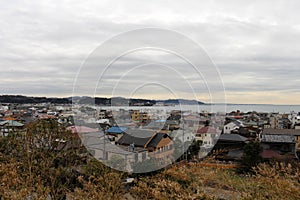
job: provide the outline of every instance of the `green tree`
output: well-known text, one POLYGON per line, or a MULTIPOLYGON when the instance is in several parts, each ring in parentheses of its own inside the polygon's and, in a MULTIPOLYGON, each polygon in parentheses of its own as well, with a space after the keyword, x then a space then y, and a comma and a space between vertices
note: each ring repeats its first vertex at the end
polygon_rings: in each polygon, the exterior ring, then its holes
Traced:
POLYGON ((240 165, 241 165, 239 169, 241 173, 242 172, 251 172, 253 168, 254 167, 258 165, 262 160, 262 158, 260 155, 260 154, 263 150, 263 149, 259 142, 255 141, 251 141, 246 145, 245 146, 243 150, 243 154, 240 165))
POLYGON ((192 144, 189 146, 188 151, 188 160, 190 160, 196 157, 196 155, 197 157, 200 150, 200 147, 202 142, 198 140, 193 140, 192 144))

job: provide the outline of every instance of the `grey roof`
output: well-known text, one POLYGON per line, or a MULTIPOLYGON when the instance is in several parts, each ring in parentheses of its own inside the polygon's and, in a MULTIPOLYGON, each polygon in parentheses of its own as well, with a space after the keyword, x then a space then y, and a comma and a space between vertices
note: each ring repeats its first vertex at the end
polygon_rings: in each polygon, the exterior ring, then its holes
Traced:
POLYGON ((25 125, 21 123, 16 121, 10 120, 5 120, 7 121, 2 121, 0 122, 0 126, 4 126, 5 125, 13 127, 21 127, 25 125))
POLYGON ((162 133, 155 133, 154 131, 144 130, 130 130, 130 131, 128 134, 126 130, 126 132, 117 142, 117 144, 124 145, 129 145, 135 143, 133 144, 137 147, 145 147, 146 143, 147 145, 147 147, 156 147, 160 141, 164 138, 169 137, 168 134, 162 133))
POLYGON ((267 135, 289 135, 300 136, 300 130, 298 129, 277 129, 267 128, 263 130, 262 134, 267 135))
POLYGON ((129 145, 134 143, 136 147, 144 147, 145 145, 155 133, 154 131, 144 130, 131 129, 133 130, 128 129, 124 134, 117 142, 118 144, 125 145, 129 145))
POLYGON ((104 134, 101 132, 95 132, 93 133, 85 133, 85 134, 81 136, 83 143, 87 149, 91 150, 100 151, 104 151, 121 155, 130 155, 133 153, 123 149, 116 145, 112 144, 106 139, 104 134))
POLYGON ((261 142, 272 143, 295 143, 296 141, 295 136, 291 135, 270 135, 262 134, 260 138, 261 142))
POLYGON ((242 136, 238 134, 222 134, 221 136, 220 134, 219 141, 232 141, 239 142, 243 142, 247 141, 247 138, 242 136))
POLYGON ((125 133, 134 137, 145 138, 151 137, 154 133, 154 131, 153 130, 141 129, 128 129, 124 132, 127 132, 125 133))

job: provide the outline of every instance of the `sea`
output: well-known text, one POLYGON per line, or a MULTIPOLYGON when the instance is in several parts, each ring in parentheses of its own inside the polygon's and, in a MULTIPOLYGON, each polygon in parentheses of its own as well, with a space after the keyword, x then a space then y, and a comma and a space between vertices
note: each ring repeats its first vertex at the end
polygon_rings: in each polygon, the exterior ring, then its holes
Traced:
POLYGON ((108 109, 108 107, 113 110, 123 109, 128 110, 128 109, 147 110, 164 110, 168 111, 175 110, 189 111, 196 112, 207 112, 216 113, 218 112, 223 113, 227 113, 238 110, 245 113, 254 111, 258 112, 269 113, 274 113, 287 114, 293 112, 299 113, 300 111, 300 105, 281 105, 261 104, 205 104, 201 105, 185 105, 163 106, 151 106, 147 107, 135 106, 125 107, 121 106, 105 107, 101 107, 108 109))

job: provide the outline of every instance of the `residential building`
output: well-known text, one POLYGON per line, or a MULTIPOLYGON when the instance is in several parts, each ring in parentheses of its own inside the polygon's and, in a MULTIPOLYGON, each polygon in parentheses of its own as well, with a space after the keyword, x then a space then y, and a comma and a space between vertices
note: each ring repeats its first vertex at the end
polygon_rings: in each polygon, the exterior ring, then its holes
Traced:
POLYGON ((238 129, 244 126, 242 122, 238 120, 233 120, 235 121, 232 121, 228 123, 225 125, 224 124, 223 133, 228 134, 229 134, 234 130, 238 129))
POLYGON ((266 159, 270 159, 272 158, 280 160, 287 160, 292 159, 297 157, 296 150, 297 137, 296 137, 293 129, 264 129, 262 133, 259 136, 259 140, 263 148, 262 157, 266 159))
POLYGON ((171 163, 171 162, 173 158, 174 148, 174 144, 172 138, 167 134, 163 133, 155 132, 151 130, 135 129, 128 129, 123 135, 116 143, 116 144, 133 148, 133 149, 138 148, 142 148, 147 149, 148 152, 150 157, 157 159, 161 162, 167 162, 171 163))

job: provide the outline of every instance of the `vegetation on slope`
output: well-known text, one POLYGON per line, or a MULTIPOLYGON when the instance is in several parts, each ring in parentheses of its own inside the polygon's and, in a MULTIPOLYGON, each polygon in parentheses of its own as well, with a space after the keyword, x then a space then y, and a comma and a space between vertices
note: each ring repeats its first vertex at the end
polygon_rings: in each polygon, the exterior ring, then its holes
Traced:
POLYGON ((67 131, 52 120, 42 120, 30 124, 24 133, 11 134, 7 137, 0 137, 0 199, 45 199, 49 197, 53 199, 142 199, 300 199, 300 163, 275 163, 271 164, 263 163, 251 169, 251 173, 243 174, 237 173, 237 169, 223 169, 216 167, 206 167, 201 163, 194 163, 175 165, 159 172, 136 175, 135 180, 130 186, 123 184, 122 180, 130 175, 113 170, 105 166, 101 163, 89 157, 85 149, 81 149, 77 139, 71 132, 67 131), (70 141, 63 146, 56 141, 70 141))

